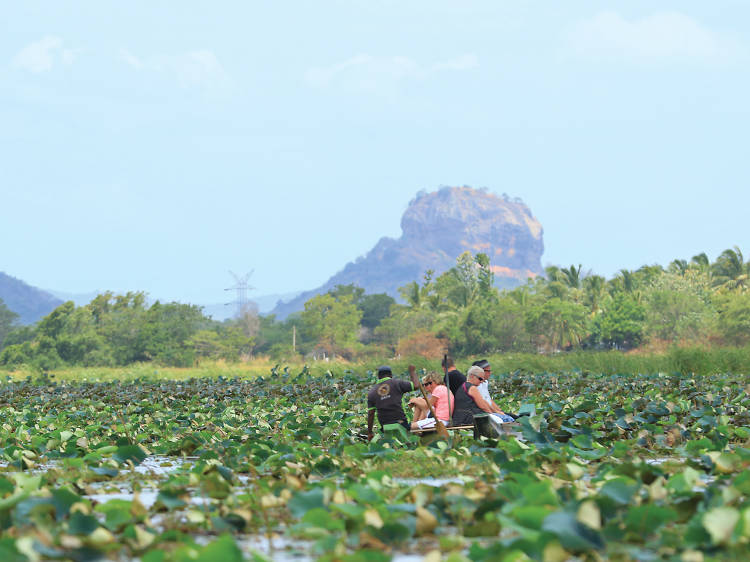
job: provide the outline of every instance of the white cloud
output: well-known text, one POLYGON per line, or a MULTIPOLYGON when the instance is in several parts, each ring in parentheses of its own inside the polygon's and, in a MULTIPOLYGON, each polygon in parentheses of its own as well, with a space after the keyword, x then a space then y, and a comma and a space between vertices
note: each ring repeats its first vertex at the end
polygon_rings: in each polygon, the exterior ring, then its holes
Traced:
POLYGON ((660 12, 640 19, 628 20, 614 12, 602 12, 591 18, 578 23, 566 33, 566 38, 577 53, 595 58, 624 58, 657 60, 678 59, 726 60, 732 58, 742 50, 741 43, 729 35, 720 33, 707 28, 688 16, 675 12, 660 12))
POLYGON ((479 67, 478 57, 472 54, 469 54, 458 57, 433 65, 433 69, 436 71, 447 70, 452 70, 457 71, 468 70, 479 67))
POLYGON ((480 66, 477 58, 473 53, 430 65, 421 65, 413 59, 404 56, 378 57, 365 54, 360 54, 338 63, 328 66, 310 68, 305 74, 306 81, 313 86, 320 88, 332 86, 348 89, 392 92, 400 81, 407 79, 423 79, 432 74, 445 71, 464 71, 480 66))
POLYGON ((49 71, 58 63, 69 65, 73 63, 80 50, 76 50, 64 47, 64 41, 59 37, 50 35, 28 45, 18 52, 13 59, 12 64, 14 67, 37 73, 49 71))
POLYGON ((230 85, 230 79, 216 55, 212 51, 204 49, 196 50, 176 55, 156 55, 143 58, 135 55, 125 49, 121 49, 119 54, 121 60, 134 69, 140 71, 148 71, 169 76, 178 81, 182 86, 198 86, 216 90, 224 89, 230 85))
POLYGON ((143 69, 143 64, 141 60, 137 57, 125 49, 121 49, 119 55, 120 53, 120 59, 130 66, 138 70, 143 69))

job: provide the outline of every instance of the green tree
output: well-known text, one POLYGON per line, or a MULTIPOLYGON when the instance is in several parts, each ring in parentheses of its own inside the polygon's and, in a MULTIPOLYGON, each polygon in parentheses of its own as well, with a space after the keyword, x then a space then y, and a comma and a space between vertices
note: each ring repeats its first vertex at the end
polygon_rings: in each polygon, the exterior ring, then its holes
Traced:
POLYGON ((650 339, 665 341, 703 341, 715 331, 717 313, 711 301, 712 292, 705 275, 689 276, 681 276, 673 274, 664 274, 648 287, 644 289, 645 319, 646 333, 650 339))
POLYGON ((343 346, 352 345, 356 342, 362 313, 353 303, 350 296, 344 296, 337 300, 329 293, 313 297, 305 303, 303 312, 300 317, 306 338, 311 341, 320 345, 328 346, 335 350, 343 346))
POLYGON ((552 297, 540 304, 530 307, 527 317, 527 328, 530 334, 537 336, 539 344, 545 344, 555 350, 565 348, 578 347, 587 334, 587 319, 586 308, 581 304, 560 299, 556 297, 552 297))
POLYGON ((719 330, 724 339, 729 343, 740 346, 750 344, 750 293, 740 294, 732 295, 724 306, 719 317, 719 330))
POLYGON ((13 328, 19 316, 18 314, 8 309, 3 300, 0 297, 0 350, 2 350, 5 339, 8 334, 13 328))
POLYGON ((714 278, 714 284, 722 289, 745 291, 750 284, 750 264, 745 263, 743 255, 740 249, 736 245, 734 248, 725 250, 717 259, 712 266, 712 270, 714 278))
POLYGON ((395 303, 395 299, 384 293, 364 295, 356 305, 362 313, 361 325, 372 330, 379 326, 382 321, 389 316, 391 308, 395 303))
POLYGON ((606 298, 606 281, 604 277, 597 275, 591 275, 583 278, 584 304, 587 306, 592 317, 596 315, 600 312, 603 303, 606 298))
POLYGON ((643 305, 639 304, 630 294, 618 293, 613 298, 609 306, 597 318, 595 322, 599 338, 605 343, 621 348, 631 348, 640 344, 643 338, 644 329, 645 311, 643 305))

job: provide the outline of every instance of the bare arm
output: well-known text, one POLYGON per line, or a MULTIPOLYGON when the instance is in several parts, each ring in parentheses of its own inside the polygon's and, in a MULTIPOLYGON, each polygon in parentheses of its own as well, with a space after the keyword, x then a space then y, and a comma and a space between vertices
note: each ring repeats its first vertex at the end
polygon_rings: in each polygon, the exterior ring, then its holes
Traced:
POLYGON ((471 386, 468 391, 468 393, 474 401, 478 407, 484 411, 489 413, 493 413, 491 405, 484 400, 481 395, 476 386, 471 386))
POLYGON ((492 409, 492 412, 500 414, 504 414, 504 411, 501 409, 499 407, 494 401, 495 400, 491 400, 489 405, 492 409))

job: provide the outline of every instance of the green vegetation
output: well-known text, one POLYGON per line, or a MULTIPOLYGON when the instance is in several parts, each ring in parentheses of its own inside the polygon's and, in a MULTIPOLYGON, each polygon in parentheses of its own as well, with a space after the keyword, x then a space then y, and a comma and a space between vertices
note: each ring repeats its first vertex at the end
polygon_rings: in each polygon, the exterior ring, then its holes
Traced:
MULTIPOLYGON (((469 433, 425 447, 402 432, 380 434, 370 444, 363 440, 366 389, 376 381, 373 374, 337 370, 320 374, 273 370, 251 380, 234 377, 235 369, 227 366, 217 377, 171 379, 138 371, 128 381, 101 382, 91 368, 89 380, 59 381, 58 376, 8 381, 0 385, 0 550, 10 560, 67 559, 78 560, 139 558, 146 561, 266 559, 256 549, 287 548, 323 561, 386 560, 403 552, 459 561, 522 560, 743 560, 750 534, 750 389, 744 376, 721 373, 702 376, 575 373, 509 373, 492 382, 505 408, 529 412, 517 428, 522 437, 474 440, 469 433)), ((210 373, 184 369, 183 375, 210 373)))
POLYGON ((401 304, 385 294, 368 295, 358 286, 339 286, 306 302, 304 310, 282 321, 248 309, 231 321, 217 322, 203 316, 199 307, 176 303, 147 305, 144 293, 103 294, 81 308, 68 301, 32 327, 14 327, 12 314, 0 304, 0 366, 13 370, 25 365, 42 372, 72 366, 125 366, 143 362, 166 366, 194 366, 209 361, 244 362, 257 357, 299 366, 313 359, 341 359, 360 364, 385 358, 420 356, 434 360, 447 351, 457 357, 497 354, 570 355, 574 360, 523 359, 535 365, 583 369, 590 364, 599 372, 614 372, 610 365, 625 365, 624 372, 655 372, 682 368, 692 352, 688 367, 696 372, 747 371, 746 351, 735 351, 750 344, 750 267, 737 247, 724 251, 712 264, 704 253, 689 260, 675 260, 666 268, 651 264, 634 271, 622 270, 610 280, 584 272, 582 266, 548 267, 545 275, 512 290, 497 290, 487 255, 463 253, 453 268, 437 277, 430 270, 424 277, 401 288, 401 304), (579 352, 612 351, 635 353, 641 358, 583 357, 579 352))

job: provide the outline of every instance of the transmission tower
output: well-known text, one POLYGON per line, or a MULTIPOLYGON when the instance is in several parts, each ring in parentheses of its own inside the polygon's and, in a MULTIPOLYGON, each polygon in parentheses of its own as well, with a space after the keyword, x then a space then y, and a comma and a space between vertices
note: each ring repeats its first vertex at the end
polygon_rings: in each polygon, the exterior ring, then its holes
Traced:
POLYGON ((240 317, 246 309, 249 303, 248 296, 248 291, 254 289, 254 287, 249 286, 248 281, 254 271, 253 270, 241 277, 230 270, 229 273, 235 278, 235 285, 224 290, 227 291, 236 291, 236 296, 234 301, 226 303, 226 305, 235 305, 235 316, 240 317))

